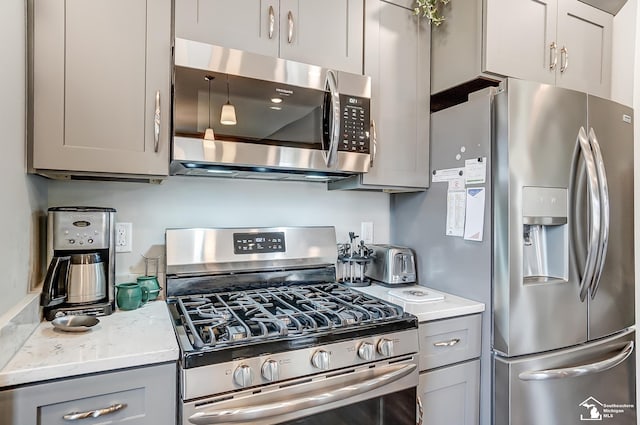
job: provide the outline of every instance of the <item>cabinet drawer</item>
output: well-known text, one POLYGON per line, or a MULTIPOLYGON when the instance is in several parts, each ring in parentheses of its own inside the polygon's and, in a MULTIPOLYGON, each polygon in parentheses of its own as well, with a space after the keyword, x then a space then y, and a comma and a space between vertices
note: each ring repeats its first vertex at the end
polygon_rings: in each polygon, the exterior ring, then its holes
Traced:
POLYGON ((474 358, 480 356, 481 342, 481 314, 471 315, 429 322, 419 323, 420 367, 421 371, 474 358))
POLYGON ((57 425, 79 423, 85 425, 111 425, 116 424, 139 425, 175 425, 176 415, 176 363, 169 363, 157 365, 109 372, 24 386, 0 392, 0 425, 57 425), (99 417, 75 418, 71 415, 104 410, 99 417))

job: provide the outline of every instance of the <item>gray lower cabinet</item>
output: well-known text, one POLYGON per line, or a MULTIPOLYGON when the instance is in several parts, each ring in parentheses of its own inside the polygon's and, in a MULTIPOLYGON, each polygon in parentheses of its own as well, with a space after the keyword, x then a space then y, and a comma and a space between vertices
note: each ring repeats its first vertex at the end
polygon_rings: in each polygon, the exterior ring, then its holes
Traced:
POLYGON ((478 79, 498 80, 503 77, 512 77, 552 84, 593 94, 606 98, 610 97, 613 15, 577 0, 461 0, 450 4, 443 10, 446 20, 441 26, 432 28, 432 51, 431 92, 435 94, 478 79))
POLYGON ((428 425, 477 425, 479 421, 479 395, 480 361, 475 360, 422 373, 419 378, 418 395, 421 399, 423 411, 423 424, 428 425))
POLYGON ((372 86, 371 115, 372 164, 368 173, 329 184, 329 189, 350 189, 396 191, 422 191, 430 185, 429 169, 430 77, 430 26, 426 20, 414 15, 409 2, 399 1, 392 3, 380 0, 367 0, 365 4, 365 40, 364 73, 371 76, 372 86))
POLYGON ((159 179, 168 175, 171 71, 171 32, 172 0, 29 0, 29 31, 30 43, 29 76, 30 103, 29 108, 29 171, 53 177, 84 176, 104 176, 128 178, 159 179))
POLYGON ((167 363, 158 365, 117 371, 17 387, 13 389, 0 391, 0 424, 5 425, 51 425, 79 423, 85 424, 176 425, 176 363, 167 363))
POLYGON ((187 39, 320 66, 355 73, 362 74, 363 22, 363 0, 237 0, 233 1, 219 0, 175 0, 175 37, 187 39))
POLYGON ((420 323, 419 328, 419 341, 420 351, 419 360, 420 372, 418 395, 421 401, 423 413, 423 424, 428 425, 479 425, 480 373, 481 329, 481 314, 470 315, 420 323))

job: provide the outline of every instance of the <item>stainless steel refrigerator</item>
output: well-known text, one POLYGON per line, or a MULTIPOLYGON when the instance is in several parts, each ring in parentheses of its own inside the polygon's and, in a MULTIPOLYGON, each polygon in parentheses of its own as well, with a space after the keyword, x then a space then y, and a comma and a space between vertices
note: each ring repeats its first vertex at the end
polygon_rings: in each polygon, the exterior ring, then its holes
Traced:
POLYGON ((468 101, 431 114, 431 186, 425 193, 392 195, 392 242, 413 247, 417 253, 418 283, 486 303, 482 335, 480 423, 484 425, 568 425, 600 420, 609 424, 636 424, 634 301, 633 110, 611 101, 567 89, 509 78, 498 88, 488 88, 470 95, 468 101), (483 192, 484 206, 471 196, 483 192), (473 235, 468 235, 468 227, 474 226, 473 235))

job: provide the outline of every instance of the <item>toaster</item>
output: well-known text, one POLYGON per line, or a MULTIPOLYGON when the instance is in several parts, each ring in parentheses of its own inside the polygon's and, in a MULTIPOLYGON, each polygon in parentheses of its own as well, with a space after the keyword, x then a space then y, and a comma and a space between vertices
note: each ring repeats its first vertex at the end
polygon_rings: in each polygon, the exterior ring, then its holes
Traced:
POLYGON ((411 248, 391 245, 370 245, 369 247, 372 251, 371 255, 373 258, 372 262, 368 263, 365 269, 365 276, 376 281, 391 285, 395 284, 416 283, 416 277, 415 258, 411 248))

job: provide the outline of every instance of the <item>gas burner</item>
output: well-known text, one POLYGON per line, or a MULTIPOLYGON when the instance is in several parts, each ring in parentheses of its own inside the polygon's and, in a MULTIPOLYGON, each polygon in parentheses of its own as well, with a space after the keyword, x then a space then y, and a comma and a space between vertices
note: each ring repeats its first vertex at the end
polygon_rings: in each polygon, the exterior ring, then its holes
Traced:
POLYGON ((394 320, 404 314, 401 308, 361 294, 341 285, 331 283, 288 287, 284 286, 229 292, 212 293, 207 295, 176 297, 192 345, 197 348, 207 347, 216 349, 250 341, 257 341, 325 333, 335 330, 368 325, 383 321, 394 320))

